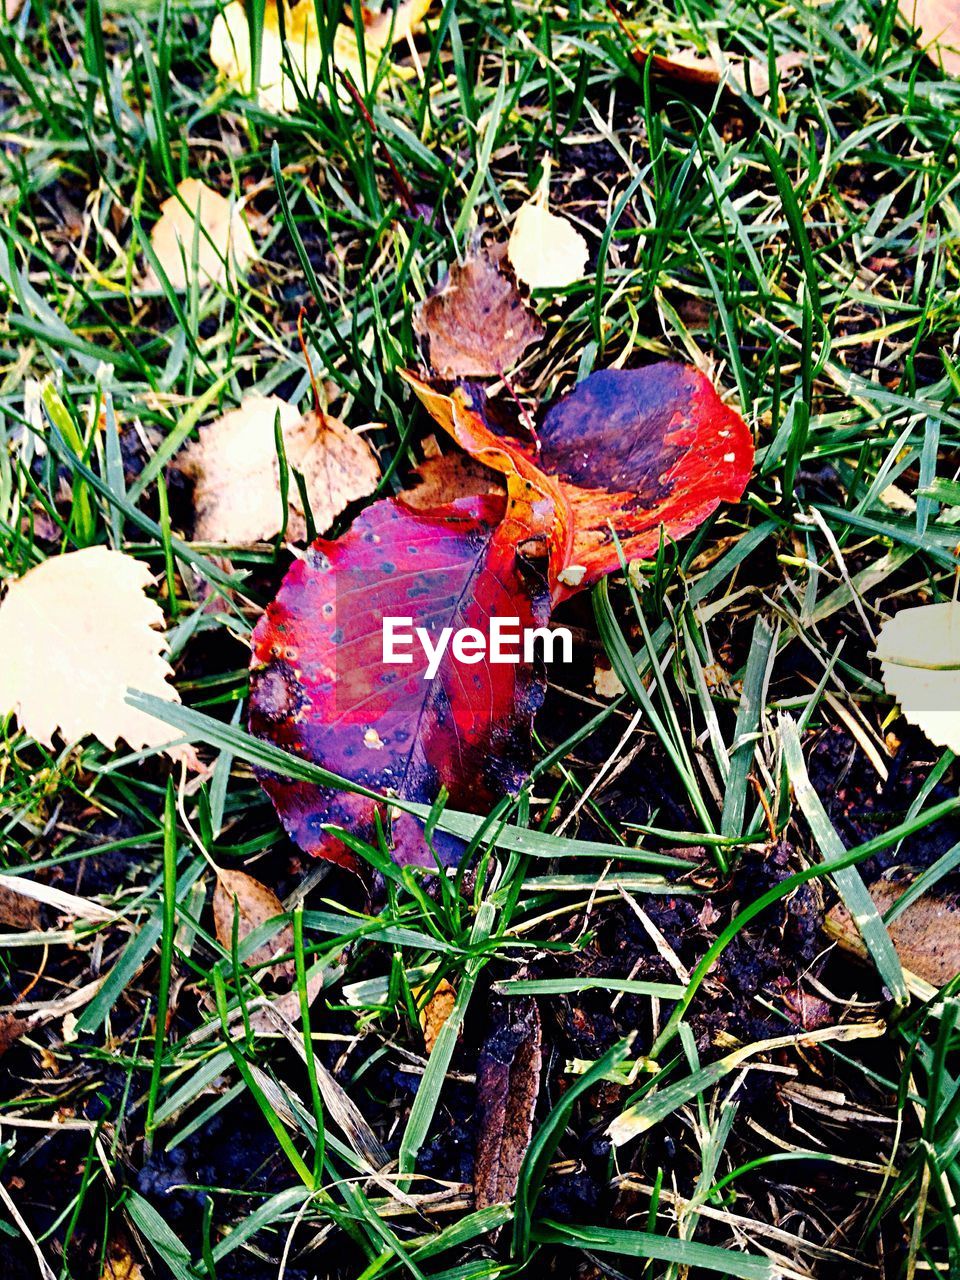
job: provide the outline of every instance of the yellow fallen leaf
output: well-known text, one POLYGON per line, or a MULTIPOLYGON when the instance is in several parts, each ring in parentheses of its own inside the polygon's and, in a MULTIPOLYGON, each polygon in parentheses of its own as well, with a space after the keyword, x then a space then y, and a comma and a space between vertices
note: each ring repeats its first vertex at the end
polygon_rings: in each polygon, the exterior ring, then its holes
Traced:
MULTIPOLYGON (((326 91, 322 73, 324 52, 313 0, 302 0, 291 8, 283 7, 286 53, 280 30, 280 16, 276 0, 267 0, 264 16, 257 98, 262 107, 277 114, 297 110, 299 92, 308 99, 324 98, 326 91)), ((231 0, 215 18, 211 31, 210 58, 226 80, 248 97, 252 92, 252 63, 247 15, 241 0, 231 0)), ((390 31, 381 24, 382 14, 370 15, 370 24, 365 34, 365 61, 361 57, 353 25, 339 24, 334 34, 331 52, 333 66, 362 88, 365 78, 372 83, 390 31)), ((393 42, 405 37, 427 9, 422 0, 415 0, 402 18, 399 12, 393 42)), ((393 69, 401 78, 413 74, 412 69, 393 69)), ((338 96, 348 96, 345 88, 338 84, 338 96)))
POLYGON ((278 413, 289 476, 287 538, 293 542, 306 539, 306 521, 294 470, 303 476, 316 529, 323 533, 348 504, 373 492, 380 478, 378 463, 365 439, 335 418, 311 412, 301 417, 294 407, 275 396, 248 395, 237 408, 201 430, 199 442, 185 452, 182 469, 195 477, 196 522, 194 536, 197 541, 242 545, 269 540, 282 530, 280 471, 275 442, 275 421, 278 413))
POLYGON ((133 1257, 126 1243, 122 1240, 110 1241, 104 1263, 101 1280, 144 1280, 142 1269, 140 1265, 133 1257))
POLYGON ((876 655, 881 663, 882 679, 887 692, 896 698, 905 719, 919 728, 934 743, 960 753, 960 605, 948 602, 902 609, 882 627, 877 638, 876 655))
POLYGON ((550 212, 546 206, 546 193, 542 190, 518 210, 509 240, 508 257, 518 279, 532 289, 561 289, 583 278, 588 256, 587 242, 568 220, 550 212))
MULTIPOLYGON (((172 286, 179 291, 188 288, 196 237, 198 275, 201 284, 225 284, 230 277, 242 273, 256 253, 251 236, 240 210, 231 202, 196 179, 187 178, 178 185, 176 193, 161 204, 161 216, 150 235, 152 248, 172 286)), ((148 267, 146 281, 148 287, 158 288, 159 282, 152 268, 148 267)))
POLYGON ((147 565, 122 553, 100 546, 50 558, 10 585, 0 609, 0 714, 15 710, 22 729, 49 747, 57 730, 70 743, 91 734, 112 748, 120 737, 132 748, 162 746, 178 736, 170 726, 124 702, 128 687, 177 703, 180 695, 168 681, 172 670, 163 658, 162 609, 143 592, 153 578, 147 565))
MULTIPOLYGON (((251 88, 250 26, 241 0, 231 0, 216 16, 210 29, 210 59, 219 72, 241 92, 250 95, 251 88)), ((297 95, 292 82, 283 71, 283 43, 280 37, 280 22, 276 4, 268 3, 263 13, 263 30, 260 41, 260 76, 257 88, 257 100, 266 111, 292 111, 297 105, 297 95)), ((290 11, 284 8, 285 26, 290 37, 290 11)))
POLYGON ((955 76, 960 74, 960 0, 899 0, 900 13, 906 22, 918 29, 920 42, 925 48, 928 57, 950 75, 955 76))
MULTIPOLYGON (((446 979, 441 979, 433 994, 419 1010, 419 1020, 423 1032, 426 1051, 428 1055, 432 1052, 442 1028, 452 1014, 456 999, 456 990, 446 979)), ((418 1000, 425 989, 421 986, 413 989, 414 998, 418 1000)))
POLYGON ((365 7, 362 11, 365 45, 370 50, 380 52, 391 43, 395 44, 413 38, 415 27, 420 23, 429 10, 432 0, 404 0, 393 10, 390 0, 386 0, 381 9, 376 13, 365 7))

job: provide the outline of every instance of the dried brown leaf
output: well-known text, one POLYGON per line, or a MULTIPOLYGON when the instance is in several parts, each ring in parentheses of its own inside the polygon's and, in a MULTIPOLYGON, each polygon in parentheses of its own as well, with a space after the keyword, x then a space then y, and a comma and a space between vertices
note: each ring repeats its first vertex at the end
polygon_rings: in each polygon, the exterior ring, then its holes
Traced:
POLYGON ((442 286, 425 301, 416 320, 416 331, 429 342, 429 365, 441 377, 497 376, 503 373, 518 361, 528 346, 542 338, 544 331, 541 321, 523 300, 515 282, 496 262, 488 249, 481 249, 462 264, 454 264, 442 286))
MULTIPOLYGON (((419 1010, 419 1020, 423 1032, 426 1051, 428 1055, 432 1052, 442 1028, 452 1014, 456 1000, 456 991, 449 981, 442 979, 431 996, 419 1010)), ((414 988, 413 995, 418 1001, 424 988, 414 988)))
MULTIPOLYGON (((197 514, 194 536, 199 541, 241 545, 270 540, 280 531, 282 521, 280 470, 275 438, 275 424, 278 413, 288 469, 302 474, 317 531, 325 531, 348 504, 373 492, 380 478, 378 462, 364 438, 335 418, 312 411, 301 417, 294 407, 277 397, 245 396, 239 408, 231 411, 201 430, 199 441, 185 452, 181 467, 196 480, 195 499, 197 514)), ((286 537, 291 541, 303 541, 308 531, 298 486, 290 475, 286 537)))
POLYGON ((960 74, 960 0, 900 0, 899 5, 900 12, 906 22, 919 30, 919 42, 925 47, 928 57, 950 75, 955 76, 960 74))
MULTIPOLYGON (((218 868, 213 903, 214 920, 217 938, 226 950, 231 951, 235 913, 239 912, 238 935, 240 943, 263 924, 284 912, 284 907, 275 893, 253 877, 241 871, 218 868)), ((245 964, 252 967, 269 964, 278 953, 287 953, 293 950, 293 933, 290 925, 283 925, 274 936, 260 946, 245 959, 245 964)))
POLYGON ((611 700, 618 697, 626 691, 617 674, 610 666, 597 663, 594 670, 593 687, 598 697, 611 700))
POLYGON ((401 494, 405 504, 418 510, 430 510, 465 497, 505 492, 497 474, 465 453, 452 451, 445 454, 425 458, 414 470, 414 485, 401 494))
MULTIPOLYGON (((960 973, 960 905, 956 900, 925 894, 909 906, 886 927, 904 968, 934 986, 941 987, 960 973)), ((839 902, 827 915, 826 930, 844 949, 861 956, 867 955, 860 932, 845 906, 839 902)), ((908 886, 883 880, 870 885, 869 892, 879 912, 884 915, 903 894, 908 886)))
POLYGON ((0 1058, 4 1055, 21 1037, 33 1029, 37 1022, 36 1015, 30 1018, 20 1018, 13 1014, 2 1014, 0 1018, 0 1058))
POLYGON ((474 1178, 476 1209, 510 1202, 515 1195, 519 1172, 531 1138, 533 1119, 539 1089, 542 1061, 540 1016, 534 999, 521 997, 492 1003, 493 1027, 482 1048, 477 1065, 478 1139, 474 1178))
MULTIPOLYGON (((745 92, 758 99, 764 98, 770 91, 770 78, 768 62, 763 59, 749 59, 726 53, 717 46, 705 54, 691 48, 681 48, 666 54, 652 53, 635 46, 633 53, 635 60, 642 66, 649 58, 658 74, 677 83, 706 88, 716 87, 723 81, 732 93, 739 95, 745 92)), ((798 51, 790 51, 777 57, 775 63, 779 76, 803 64, 803 55, 798 51)))
POLYGON ((40 905, 37 901, 0 884, 0 925, 9 928, 24 930, 35 930, 41 927, 40 905))

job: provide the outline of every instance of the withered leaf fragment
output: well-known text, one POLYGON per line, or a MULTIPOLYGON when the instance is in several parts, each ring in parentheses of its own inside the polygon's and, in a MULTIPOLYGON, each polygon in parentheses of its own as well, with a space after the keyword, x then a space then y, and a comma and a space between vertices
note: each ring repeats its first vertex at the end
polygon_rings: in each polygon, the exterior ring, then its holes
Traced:
MULTIPOLYGON (((419 1019, 424 1038, 425 1049, 428 1055, 432 1052, 442 1028, 453 1012, 456 1001, 456 991, 448 980, 442 978, 433 993, 425 1002, 419 1011, 419 1019)), ((414 988, 413 993, 418 1002, 425 993, 425 987, 414 988)))
POLYGON ((544 329, 540 320, 524 301, 513 278, 496 263, 487 249, 481 249, 462 263, 451 266, 447 279, 423 304, 415 322, 417 333, 428 341, 430 367, 440 377, 499 376, 515 364, 529 345, 543 338, 544 329))
POLYGON ((10 888, 0 886, 0 926, 16 929, 29 930, 39 929, 41 925, 40 903, 21 894, 10 888))
POLYGON ((900 13, 905 21, 919 30, 919 41, 925 49, 928 58, 952 76, 960 75, 960 0, 899 0, 900 13))
MULTIPOLYGON (((237 918, 238 941, 241 945, 248 936, 268 921, 283 914, 284 908, 276 894, 249 874, 237 870, 218 868, 213 903, 213 912, 217 938, 227 951, 231 951, 235 914, 237 918)), ((276 955, 293 951, 293 934, 290 925, 284 925, 276 933, 245 958, 244 963, 250 967, 269 964, 276 955)))
POLYGON ((269 540, 280 532, 283 517, 279 460, 276 447, 275 424, 278 414, 289 476, 285 537, 291 542, 304 541, 307 531, 304 507, 293 472, 302 475, 315 528, 324 532, 350 503, 368 495, 376 488, 380 474, 377 460, 363 436, 333 417, 311 411, 301 417, 293 406, 275 396, 265 397, 253 394, 245 396, 241 404, 201 430, 199 441, 184 452, 180 468, 195 479, 195 541, 241 546, 269 540))
POLYGON ((404 490, 402 497, 405 504, 413 509, 424 511, 440 507, 464 497, 504 493, 503 483, 496 473, 463 452, 452 450, 447 453, 427 457, 414 468, 412 487, 404 490))
MULTIPOLYGON (((886 926, 903 967, 911 973, 938 988, 943 986, 960 973, 960 904, 954 899, 924 894, 886 926)), ((847 951, 865 957, 866 951, 857 925, 843 904, 839 902, 827 915, 826 930, 847 951)), ((879 912, 884 915, 904 893, 906 885, 881 879, 869 887, 869 893, 879 912)))
POLYGON ((540 1013, 533 998, 522 997, 492 1002, 493 1025, 479 1056, 476 1068, 478 1135, 474 1177, 475 1201, 477 1210, 510 1202, 516 1193, 520 1169, 531 1139, 533 1120, 539 1090, 542 1061, 540 1013))

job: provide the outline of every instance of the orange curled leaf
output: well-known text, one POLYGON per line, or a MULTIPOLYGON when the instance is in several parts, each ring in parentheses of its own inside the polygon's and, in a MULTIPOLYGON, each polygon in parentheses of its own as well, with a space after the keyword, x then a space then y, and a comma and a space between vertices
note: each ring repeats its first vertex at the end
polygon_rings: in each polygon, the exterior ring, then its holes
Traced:
POLYGON ((528 537, 542 536, 549 546, 551 591, 555 603, 619 567, 618 539, 626 560, 655 555, 662 532, 675 539, 693 530, 724 501, 736 501, 744 490, 753 462, 753 443, 743 418, 723 403, 708 378, 691 366, 665 362, 633 370, 601 370, 589 376, 548 410, 538 431, 539 447, 497 423, 480 388, 458 386, 447 392, 409 373, 404 375, 432 416, 475 458, 508 476, 508 517, 524 523, 528 537))

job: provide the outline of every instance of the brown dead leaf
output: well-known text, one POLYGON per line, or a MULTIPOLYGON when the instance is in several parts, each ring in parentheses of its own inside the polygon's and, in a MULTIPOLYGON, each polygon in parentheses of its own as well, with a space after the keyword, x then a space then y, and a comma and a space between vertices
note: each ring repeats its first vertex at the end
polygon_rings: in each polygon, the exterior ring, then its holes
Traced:
MULTIPOLYGON (((438 984, 433 994, 419 1010, 419 1020, 423 1032, 426 1051, 428 1055, 432 1052, 441 1029, 453 1012, 456 999, 456 990, 446 979, 442 979, 438 984)), ((418 1000, 425 989, 421 986, 413 989, 414 998, 418 1000)))
MULTIPOLYGON (((255 1034, 270 1034, 276 1031, 278 1025, 277 1018, 299 1026, 301 1014, 299 989, 295 979, 295 962, 291 960, 283 964, 276 965, 269 971, 273 976, 287 979, 291 984, 288 989, 270 997, 248 1012, 248 1023, 255 1034)), ((322 968, 310 976, 308 967, 305 988, 308 1007, 312 1006, 323 987, 324 977, 322 968)))
MULTIPOLYGON (((263 924, 284 912, 284 907, 274 892, 245 872, 218 867, 216 886, 213 899, 213 911, 217 938, 227 951, 231 951, 235 913, 239 913, 238 938, 240 943, 263 924)), ((279 927, 275 935, 246 957, 244 963, 249 967, 268 965, 277 954, 291 952, 294 945, 292 928, 289 924, 279 927)), ((278 969, 286 970, 288 966, 282 964, 278 969)))
POLYGON ((517 362, 530 344, 542 338, 544 331, 541 321, 523 300, 515 282, 494 260, 490 250, 484 248, 450 268, 447 280, 423 303, 415 323, 417 333, 428 341, 430 366, 437 375, 447 377, 500 375, 517 362))
MULTIPOLYGON (((713 46, 706 54, 691 48, 681 48, 666 54, 651 52, 635 46, 633 52, 634 58, 641 66, 650 58, 657 73, 678 83, 707 88, 716 87, 723 81, 728 89, 739 96, 745 92, 758 99, 764 98, 770 91, 769 65, 765 59, 749 59, 726 53, 717 46, 713 46)), ((791 51, 778 56, 774 62, 779 76, 803 64, 803 55, 798 51, 791 51)))
POLYGON ((626 691, 616 672, 610 666, 597 663, 594 671, 593 684, 594 690, 600 698, 611 700, 618 697, 626 691))
MULTIPOLYGON (((242 213, 235 204, 196 179, 188 178, 179 183, 175 194, 160 204, 161 216, 151 232, 151 246, 173 288, 182 291, 188 287, 196 237, 197 243, 197 272, 201 286, 211 283, 223 285, 233 276, 242 272, 257 253, 242 213)), ((144 280, 148 288, 159 288, 159 279, 149 266, 144 280)))
POLYGON ((0 925, 9 928, 21 930, 35 930, 41 928, 40 904, 35 900, 0 884, 0 925))
POLYGON ((0 1058, 4 1055, 18 1040, 36 1025, 36 1015, 32 1018, 20 1018, 13 1014, 2 1014, 0 1018, 0 1058))
POLYGON ((477 1087, 478 1137, 474 1177, 476 1209, 510 1202, 516 1191, 520 1168, 530 1142, 534 1113, 539 1090, 541 1066, 541 1025, 537 1005, 533 999, 522 997, 493 1002, 491 1010, 494 1024, 479 1055, 476 1075, 477 1087))
POLYGON ((378 462, 366 440, 337 419, 311 411, 301 417, 293 406, 278 398, 249 395, 236 408, 201 430, 199 441, 184 452, 181 469, 195 478, 196 541, 244 545, 269 540, 280 532, 282 521, 280 471, 275 439, 275 422, 278 415, 290 477, 286 536, 289 541, 304 541, 307 535, 305 513, 293 472, 302 474, 317 532, 324 532, 350 503, 373 492, 380 478, 378 462))
POLYGON ((498 475, 465 453, 452 451, 448 453, 425 458, 415 469, 413 475, 414 485, 402 493, 402 499, 409 506, 419 510, 429 510, 442 506, 459 498, 505 492, 498 475))
POLYGON ((907 24, 917 28, 919 35, 919 43, 925 48, 928 58, 952 76, 960 75, 960 0, 899 0, 899 8, 901 15, 907 24))
MULTIPOLYGON (((960 905, 956 900, 925 894, 909 906, 887 926, 890 936, 904 969, 937 987, 942 987, 960 972, 960 905)), ((826 930, 846 950, 863 957, 867 955, 860 933, 845 906, 839 902, 828 914, 825 924, 826 930)), ((908 886, 881 879, 869 887, 870 896, 881 914, 885 914, 902 895, 908 886)))

